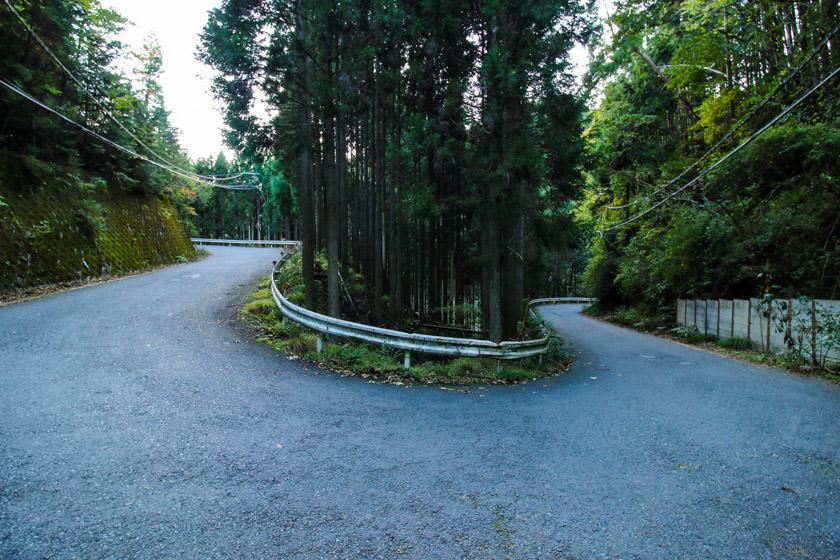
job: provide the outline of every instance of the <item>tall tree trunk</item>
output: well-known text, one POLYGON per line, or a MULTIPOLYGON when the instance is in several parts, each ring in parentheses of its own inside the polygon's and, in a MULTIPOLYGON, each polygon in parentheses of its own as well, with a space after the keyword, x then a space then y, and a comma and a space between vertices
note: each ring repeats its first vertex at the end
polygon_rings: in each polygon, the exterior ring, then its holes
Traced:
POLYGON ((323 182, 325 193, 325 212, 324 216, 328 265, 327 272, 327 288, 328 312, 330 316, 336 317, 340 315, 339 255, 339 220, 338 216, 340 211, 338 198, 337 175, 335 160, 334 133, 334 120, 332 115, 326 115, 324 120, 323 135, 323 152, 324 156, 323 173, 323 182))
POLYGON ((306 307, 314 310, 316 306, 315 280, 314 273, 315 229, 313 202, 311 139, 311 122, 309 104, 308 84, 310 83, 310 62, 305 51, 307 40, 307 24, 305 16, 301 12, 303 2, 297 1, 297 49, 299 80, 302 85, 298 110, 300 135, 299 174, 299 189, 302 236, 302 263, 305 288, 305 299, 306 307))
POLYGON ((373 209, 373 230, 374 240, 373 244, 374 316, 377 322, 382 321, 382 301, 384 289, 383 264, 383 231, 382 208, 382 195, 384 188, 384 162, 382 145, 383 141, 381 133, 382 129, 381 92, 381 77, 377 75, 376 79, 373 113, 373 159, 375 163, 373 209))

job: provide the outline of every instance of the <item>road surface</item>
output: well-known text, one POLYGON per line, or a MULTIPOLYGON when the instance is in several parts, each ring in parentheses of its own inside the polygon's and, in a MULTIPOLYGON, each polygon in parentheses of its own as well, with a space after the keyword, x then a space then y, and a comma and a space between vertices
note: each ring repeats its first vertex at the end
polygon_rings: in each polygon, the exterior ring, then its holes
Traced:
POLYGON ((251 282, 270 270, 273 250, 217 247, 202 261, 0 309, 0 558, 501 558, 604 559, 608 558, 823 559, 840 557, 840 390, 830 383, 749 365, 585 318, 572 306, 543 309, 580 356, 566 375, 519 386, 454 391, 437 388, 387 386, 335 375, 287 358, 249 339, 232 319, 251 282))

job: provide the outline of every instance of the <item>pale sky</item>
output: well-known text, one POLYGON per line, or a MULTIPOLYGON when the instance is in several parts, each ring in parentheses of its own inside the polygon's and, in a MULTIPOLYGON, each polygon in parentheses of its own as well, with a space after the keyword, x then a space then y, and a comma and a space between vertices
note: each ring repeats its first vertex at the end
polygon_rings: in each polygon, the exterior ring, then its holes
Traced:
MULTIPOLYGON (((130 21, 120 38, 131 49, 139 48, 145 37, 151 33, 157 37, 162 49, 163 65, 162 87, 166 106, 171 113, 171 122, 180 132, 180 144, 193 159, 217 154, 223 148, 221 130, 223 125, 219 103, 215 100, 210 92, 212 71, 194 57, 200 34, 206 22, 208 11, 219 4, 220 0, 103 0, 102 4, 117 11, 130 21)), ((223 149, 230 156, 230 150, 223 149)))
MULTIPOLYGON (((116 10, 130 21, 120 38, 131 49, 138 49, 147 35, 154 34, 161 45, 163 61, 162 87, 166 106, 171 113, 171 122, 180 132, 180 143, 192 159, 214 155, 223 150, 229 157, 233 153, 223 146, 221 131, 223 125, 219 102, 215 100, 210 92, 212 70, 194 58, 200 34, 207 20, 208 11, 219 4, 221 0, 103 0, 103 5, 116 10)), ((587 51, 578 45, 571 53, 577 69, 576 74, 583 74, 587 60, 587 51)), ((603 2, 599 6, 602 17, 604 12, 603 2)))

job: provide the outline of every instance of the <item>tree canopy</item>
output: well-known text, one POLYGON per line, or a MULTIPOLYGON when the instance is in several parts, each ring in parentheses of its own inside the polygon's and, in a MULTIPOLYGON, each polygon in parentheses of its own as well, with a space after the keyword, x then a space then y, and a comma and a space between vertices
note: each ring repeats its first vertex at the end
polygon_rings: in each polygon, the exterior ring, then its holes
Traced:
MULTIPOLYGON (((161 68, 160 49, 151 38, 139 52, 133 54, 142 78, 137 84, 117 71, 114 63, 126 53, 126 48, 115 37, 126 21, 117 13, 104 7, 96 0, 81 2, 57 0, 46 2, 18 2, 0 6, 0 27, 3 39, 0 43, 0 77, 71 119, 117 144, 147 156, 187 168, 191 165, 177 143, 177 131, 171 126, 159 82, 161 68)), ((129 157, 123 152, 94 139, 76 127, 6 88, 0 89, 0 150, 49 165, 65 166, 99 178, 110 186, 156 193, 172 193, 183 185, 183 181, 141 159, 129 157)))

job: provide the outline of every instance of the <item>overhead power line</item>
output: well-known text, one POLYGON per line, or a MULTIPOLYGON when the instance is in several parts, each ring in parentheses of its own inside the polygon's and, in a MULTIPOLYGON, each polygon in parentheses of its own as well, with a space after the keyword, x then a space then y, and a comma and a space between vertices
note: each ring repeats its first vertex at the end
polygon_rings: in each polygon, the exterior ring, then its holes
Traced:
POLYGON ((597 231, 601 234, 617 229, 641 218, 664 204, 678 194, 684 191, 698 182, 705 176, 721 165, 739 151, 745 147, 787 115, 805 100, 836 76, 840 71, 839 65, 824 78, 773 118, 761 128, 721 158, 710 167, 705 169, 695 178, 666 196, 646 209, 608 228, 603 228, 597 231))
POLYGON ((197 178, 193 176, 149 158, 117 143, 97 132, 81 124, 55 109, 47 105, 21 89, 1 78, 0 85, 47 111, 57 116, 63 120, 104 143, 133 157, 144 161, 180 177, 213 187, 231 190, 261 190, 259 184, 250 183, 232 184, 222 184, 197 178))
POLYGON ((774 96, 783 88, 828 44, 831 39, 840 29, 839 22, 806 57, 754 108, 737 122, 725 135, 694 162, 679 174, 662 185, 653 192, 645 195, 641 200, 635 200, 619 205, 608 205, 604 207, 611 210, 625 209, 639 203, 648 201, 659 193, 664 191, 683 178, 690 172, 695 169, 727 141, 755 115, 767 105, 774 96))
MULTIPOLYGON (((224 181, 238 178, 247 174, 246 172, 224 177, 209 175, 202 175, 183 168, 167 159, 149 146, 120 121, 98 98, 95 94, 88 90, 86 85, 71 71, 49 47, 46 43, 12 5, 9 0, 4 0, 7 7, 28 32, 57 65, 80 87, 106 115, 112 121, 148 152, 153 156, 174 170, 178 171, 180 175, 188 175, 199 180, 214 181, 224 181)), ((99 95, 106 95, 99 91, 99 95)))

